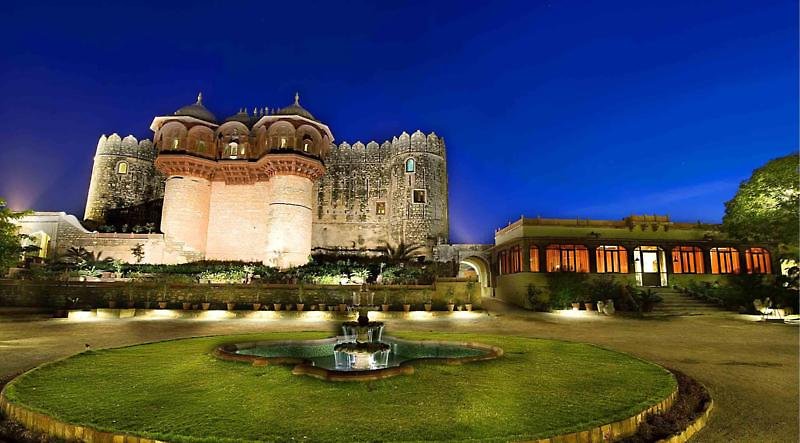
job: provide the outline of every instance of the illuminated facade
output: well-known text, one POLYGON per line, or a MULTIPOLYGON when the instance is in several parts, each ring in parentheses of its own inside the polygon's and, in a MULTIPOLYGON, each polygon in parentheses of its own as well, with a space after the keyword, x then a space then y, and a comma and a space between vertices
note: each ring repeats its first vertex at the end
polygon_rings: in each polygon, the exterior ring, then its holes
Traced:
MULTIPOLYGON (((334 145, 333 131, 300 105, 298 94, 291 105, 281 108, 255 108, 251 114, 245 108, 221 122, 205 107, 199 94, 196 102, 167 115, 155 117, 150 127, 154 139, 138 141, 135 137, 101 136, 96 150, 84 217, 86 226, 115 232, 98 236, 87 230, 72 237, 69 242, 56 242, 52 250, 61 252, 75 244, 131 262, 126 246, 134 247, 143 235, 157 236, 161 243, 152 246, 143 261, 151 263, 178 263, 202 260, 234 260, 263 263, 282 268, 305 264, 313 253, 356 254, 377 254, 388 243, 421 244, 424 257, 433 258, 436 247, 449 242, 447 170, 444 140, 433 133, 404 133, 382 143, 373 142, 334 145), (130 233, 134 226, 149 224, 164 234, 130 233)), ((51 222, 70 230, 74 228, 71 220, 51 212, 51 222)))
POLYGON ((493 274, 493 283, 499 297, 524 294, 527 285, 546 286, 546 274, 559 272, 605 274, 628 280, 633 286, 664 287, 674 284, 676 280, 689 279, 712 281, 720 276, 742 274, 771 274, 777 258, 770 252, 775 247, 770 244, 746 244, 726 238, 715 225, 707 225, 671 222, 667 216, 631 216, 619 221, 600 220, 523 218, 495 232, 495 246, 485 255, 493 274))

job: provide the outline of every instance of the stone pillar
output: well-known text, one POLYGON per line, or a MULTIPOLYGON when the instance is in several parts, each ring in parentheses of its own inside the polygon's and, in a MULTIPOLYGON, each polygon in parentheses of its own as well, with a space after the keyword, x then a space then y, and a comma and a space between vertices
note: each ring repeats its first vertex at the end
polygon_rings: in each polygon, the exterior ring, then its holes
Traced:
POLYGON ((530 241, 527 239, 523 239, 521 246, 521 260, 522 262, 520 268, 520 272, 531 272, 530 265, 530 241))
POLYGON ((211 185, 209 181, 203 178, 187 176, 171 176, 166 180, 162 214, 161 229, 167 241, 182 242, 185 247, 204 254, 206 249, 211 185))
POLYGON ((269 228, 265 264, 281 268, 285 268, 307 264, 311 252, 312 214, 313 198, 313 181, 309 178, 303 176, 287 174, 277 174, 270 179, 271 190, 268 218, 269 228))

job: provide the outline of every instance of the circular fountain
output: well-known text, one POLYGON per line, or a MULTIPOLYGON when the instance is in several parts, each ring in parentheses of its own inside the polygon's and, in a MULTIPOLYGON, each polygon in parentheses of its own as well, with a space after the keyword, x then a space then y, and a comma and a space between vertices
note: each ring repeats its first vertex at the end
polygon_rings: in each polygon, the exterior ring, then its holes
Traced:
POLYGON ((343 335, 342 341, 334 346, 334 357, 337 370, 369 370, 385 368, 388 366, 391 346, 381 341, 384 324, 380 322, 369 322, 367 310, 360 310, 357 322, 346 322, 342 324, 343 335))
POLYGON ((471 342, 431 341, 426 340, 416 341, 383 336, 384 323, 370 321, 367 315, 368 309, 362 308, 357 320, 342 323, 342 335, 323 340, 308 340, 270 341, 228 344, 218 347, 215 352, 216 356, 227 360, 248 361, 255 365, 294 364, 293 373, 297 375, 306 375, 331 381, 365 381, 378 380, 402 374, 412 374, 414 369, 411 363, 423 359, 455 364, 494 359, 502 355, 504 351, 497 347, 471 342))

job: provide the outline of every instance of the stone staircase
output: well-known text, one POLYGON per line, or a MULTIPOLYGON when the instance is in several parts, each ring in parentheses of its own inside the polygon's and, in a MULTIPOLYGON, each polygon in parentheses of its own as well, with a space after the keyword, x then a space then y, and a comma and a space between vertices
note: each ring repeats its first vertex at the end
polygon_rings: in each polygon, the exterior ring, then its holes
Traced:
POLYGON ((662 298, 662 302, 656 304, 652 312, 655 315, 674 315, 672 316, 704 315, 723 312, 725 311, 715 305, 706 303, 685 295, 672 288, 653 288, 653 292, 657 294, 662 298))

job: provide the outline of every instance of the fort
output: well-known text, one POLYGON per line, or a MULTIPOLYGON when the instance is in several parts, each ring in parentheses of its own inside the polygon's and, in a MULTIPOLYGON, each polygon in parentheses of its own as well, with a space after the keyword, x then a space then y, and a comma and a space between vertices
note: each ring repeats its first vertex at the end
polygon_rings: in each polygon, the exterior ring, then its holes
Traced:
POLYGON ((528 286, 547 286, 548 274, 568 272, 610 275, 636 286, 667 287, 681 281, 714 281, 728 274, 770 274, 780 269, 772 244, 742 242, 727 237, 716 225, 673 222, 666 216, 633 215, 619 220, 523 218, 495 231, 494 244, 451 244, 449 235, 447 158, 445 140, 434 133, 406 132, 383 142, 334 143, 333 131, 301 105, 298 94, 286 108, 243 110, 221 121, 205 107, 199 94, 196 101, 168 115, 156 116, 150 126, 152 141, 114 134, 99 137, 83 221, 62 212, 37 212, 20 220, 21 232, 35 240, 40 259, 54 259, 73 247, 130 263, 175 264, 206 260, 256 262, 283 269, 306 264, 314 254, 345 255, 381 255, 388 245, 419 245, 416 260, 452 263, 451 271, 478 276, 482 295, 499 297, 518 305, 530 307, 526 295, 528 286))
POLYGON ((289 267, 305 263, 313 252, 375 254, 388 244, 421 244, 420 257, 432 258, 435 247, 449 242, 448 225, 447 170, 444 139, 433 133, 405 133, 379 144, 375 141, 335 144, 332 130, 299 104, 299 94, 291 105, 280 109, 257 108, 251 113, 244 109, 220 122, 198 97, 195 103, 179 108, 173 115, 158 116, 152 121, 153 141, 113 135, 99 137, 84 217, 86 226, 97 227, 152 223, 163 232, 163 246, 153 248, 146 261, 157 263, 178 263, 203 259, 261 262, 278 267, 289 267))

